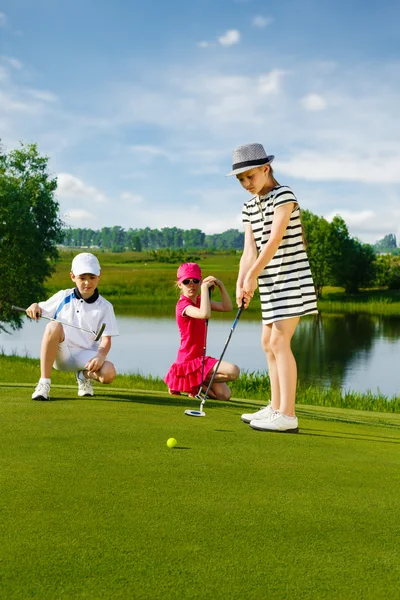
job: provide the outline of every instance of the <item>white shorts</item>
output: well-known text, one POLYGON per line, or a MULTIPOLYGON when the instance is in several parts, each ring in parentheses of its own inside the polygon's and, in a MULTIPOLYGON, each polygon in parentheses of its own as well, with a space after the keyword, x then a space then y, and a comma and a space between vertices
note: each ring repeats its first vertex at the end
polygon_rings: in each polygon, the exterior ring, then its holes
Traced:
POLYGON ((56 370, 68 372, 76 372, 84 369, 86 364, 97 355, 97 351, 88 349, 88 350, 71 347, 64 341, 59 344, 57 356, 53 364, 53 366, 56 370))

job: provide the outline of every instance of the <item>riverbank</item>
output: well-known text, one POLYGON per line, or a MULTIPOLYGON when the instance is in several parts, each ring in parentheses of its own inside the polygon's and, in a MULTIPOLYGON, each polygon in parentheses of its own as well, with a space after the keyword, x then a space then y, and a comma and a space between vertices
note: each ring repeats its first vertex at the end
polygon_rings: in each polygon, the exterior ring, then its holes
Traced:
MULTIPOLYGON (((175 284, 177 264, 160 263, 145 253, 131 252, 117 253, 105 252, 98 254, 102 267, 100 290, 103 296, 112 302, 117 314, 126 315, 155 316, 169 316, 174 314, 174 309, 178 294, 175 284)), ((400 316, 400 291, 392 291, 385 289, 369 289, 353 295, 346 294, 342 288, 325 287, 318 303, 319 310, 328 313, 355 314, 367 314, 381 316, 400 316)), ((212 274, 223 280, 232 298, 235 298, 235 289, 240 257, 240 253, 234 252, 224 253, 199 253, 194 258, 201 265, 204 275, 212 274)), ((69 272, 72 259, 80 250, 62 250, 55 274, 46 283, 47 293, 51 295, 60 289, 71 287, 69 272)), ((246 313, 249 319, 260 320, 260 302, 257 291, 246 313)), ((221 313, 216 318, 230 320, 231 314, 221 313)))
MULTIPOLYGON (((348 390, 344 391, 334 387, 320 387, 298 383, 297 400, 298 405, 351 409, 387 413, 395 413, 400 412, 400 395, 390 397, 383 394, 376 394, 370 392, 360 393, 348 390)), ((30 358, 0 354, 0 384, 15 383, 35 385, 39 376, 39 360, 30 358)), ((256 372, 243 372, 236 382, 231 383, 232 396, 237 399, 254 400, 261 403, 267 403, 270 393, 269 377, 264 374, 256 372)), ((161 378, 157 377, 137 375, 121 375, 117 376, 114 382, 110 388, 122 388, 128 390, 145 390, 159 392, 166 395, 166 402, 169 402, 165 384, 161 378)), ((69 386, 74 385, 74 379, 72 374, 52 371, 52 383, 69 386)), ((26 397, 30 397, 29 392, 26 397)))

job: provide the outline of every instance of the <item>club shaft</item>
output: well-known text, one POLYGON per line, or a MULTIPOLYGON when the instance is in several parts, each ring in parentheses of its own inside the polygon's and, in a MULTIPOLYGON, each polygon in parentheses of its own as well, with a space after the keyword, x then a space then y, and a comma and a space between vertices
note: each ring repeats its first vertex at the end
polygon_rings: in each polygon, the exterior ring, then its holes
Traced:
MULTIPOLYGON (((39 315, 39 317, 47 320, 57 322, 70 327, 87 332, 93 335, 96 335, 96 332, 93 331, 85 328, 74 325, 59 319, 55 319, 50 317, 45 316, 42 314, 39 315)), ((26 310, 20 307, 16 306, 12 306, 13 309, 22 312, 26 313, 26 310)))
POLYGON ((200 405, 200 411, 202 411, 212 385, 218 370, 228 346, 231 338, 239 319, 244 308, 244 305, 242 301, 242 306, 238 309, 237 314, 233 323, 229 334, 222 352, 214 370, 213 374, 211 378, 200 405))

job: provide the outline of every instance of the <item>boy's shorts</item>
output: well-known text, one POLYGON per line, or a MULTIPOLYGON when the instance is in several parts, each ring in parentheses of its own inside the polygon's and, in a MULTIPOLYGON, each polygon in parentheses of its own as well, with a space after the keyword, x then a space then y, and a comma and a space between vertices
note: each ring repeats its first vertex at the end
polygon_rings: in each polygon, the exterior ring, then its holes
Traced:
POLYGON ((86 364, 98 354, 95 350, 88 350, 71 347, 64 341, 59 344, 57 356, 53 364, 53 366, 56 370, 68 372, 76 372, 84 369, 86 364))

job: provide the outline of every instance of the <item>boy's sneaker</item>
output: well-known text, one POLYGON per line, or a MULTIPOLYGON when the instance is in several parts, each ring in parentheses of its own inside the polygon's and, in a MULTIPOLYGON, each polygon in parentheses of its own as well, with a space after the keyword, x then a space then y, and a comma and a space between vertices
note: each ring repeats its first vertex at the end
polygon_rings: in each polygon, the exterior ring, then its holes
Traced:
POLYGON ((274 411, 274 413, 268 418, 264 420, 252 420, 250 423, 250 427, 257 430, 264 431, 287 433, 298 433, 298 421, 297 417, 289 417, 283 414, 278 411, 274 411))
POLYGON ((36 387, 35 391, 32 395, 32 400, 41 401, 46 401, 50 400, 50 384, 45 382, 39 382, 36 387))
POLYGON ((84 377, 83 371, 78 371, 76 374, 76 378, 78 385, 78 396, 82 397, 89 396, 94 396, 94 393, 90 380, 84 377))
POLYGON ((254 413, 244 414, 242 414, 241 419, 244 423, 249 423, 253 420, 262 420, 269 419, 271 415, 275 413, 274 409, 272 408, 271 404, 268 404, 267 406, 254 413))

